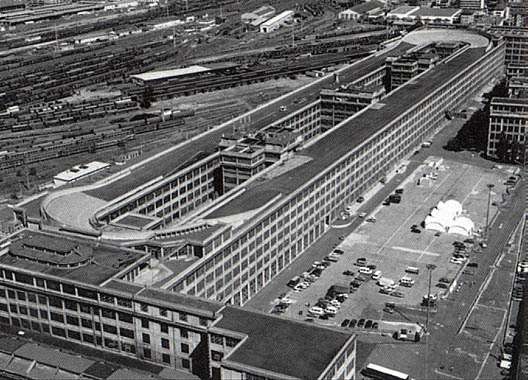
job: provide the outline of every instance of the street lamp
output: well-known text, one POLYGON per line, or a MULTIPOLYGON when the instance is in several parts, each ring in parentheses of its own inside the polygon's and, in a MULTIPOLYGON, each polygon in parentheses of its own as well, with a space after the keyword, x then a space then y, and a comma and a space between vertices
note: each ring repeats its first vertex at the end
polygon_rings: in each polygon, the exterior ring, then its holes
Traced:
POLYGON ((487 210, 486 215, 485 234, 485 239, 487 239, 488 235, 489 214, 490 208, 491 195, 491 191, 494 186, 494 184, 489 184, 487 185, 488 191, 488 195, 487 210))
POLYGON ((428 271, 429 276, 428 281, 428 290, 426 308, 427 306, 426 313, 425 336, 426 349, 425 350, 424 373, 424 379, 427 379, 428 375, 428 351, 429 345, 428 347, 429 324, 429 311, 431 299, 431 287, 432 273, 435 268, 436 270, 436 265, 432 264, 427 264, 426 267, 428 271))

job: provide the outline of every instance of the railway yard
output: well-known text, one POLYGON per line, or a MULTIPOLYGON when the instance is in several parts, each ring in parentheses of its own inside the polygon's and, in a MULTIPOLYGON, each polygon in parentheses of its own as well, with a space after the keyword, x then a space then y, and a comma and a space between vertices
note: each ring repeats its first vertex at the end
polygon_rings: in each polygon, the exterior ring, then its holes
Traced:
MULTIPOLYGON (((49 182, 55 173, 92 158, 114 161, 132 151, 139 151, 144 156, 197 134, 295 88, 314 80, 314 73, 334 70, 341 65, 364 57, 397 32, 380 25, 359 25, 336 27, 335 8, 311 2, 301 2, 296 7, 297 16, 302 20, 301 25, 281 29, 270 35, 248 30, 240 21, 240 14, 259 4, 224 1, 222 9, 181 12, 174 6, 132 10, 125 15, 95 8, 85 18, 73 13, 54 20, 41 19, 31 24, 11 21, 9 32, 0 34, 0 138, 0 170, 2 174, 2 196, 19 198, 30 195, 49 182), (175 77, 161 82, 141 83, 131 80, 132 75, 153 71, 188 67, 194 65, 205 65, 214 68, 205 73, 175 77), (228 93, 230 88, 245 89, 243 98, 228 93), (194 101, 193 97, 203 98, 207 92, 207 101, 194 101)), ((49 7, 42 11, 35 11, 34 15, 47 14, 56 8, 49 7)))

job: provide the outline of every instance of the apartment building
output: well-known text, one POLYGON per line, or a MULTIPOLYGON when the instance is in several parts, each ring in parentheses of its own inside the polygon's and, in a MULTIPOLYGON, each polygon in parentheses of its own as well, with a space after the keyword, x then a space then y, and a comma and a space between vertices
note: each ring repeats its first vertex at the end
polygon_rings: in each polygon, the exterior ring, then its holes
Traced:
POLYGON ((528 131, 528 98, 492 98, 490 112, 490 120, 487 153, 491 158, 497 156, 497 149, 500 139, 504 138, 510 143, 517 142, 522 144, 526 142, 526 138, 528 131))

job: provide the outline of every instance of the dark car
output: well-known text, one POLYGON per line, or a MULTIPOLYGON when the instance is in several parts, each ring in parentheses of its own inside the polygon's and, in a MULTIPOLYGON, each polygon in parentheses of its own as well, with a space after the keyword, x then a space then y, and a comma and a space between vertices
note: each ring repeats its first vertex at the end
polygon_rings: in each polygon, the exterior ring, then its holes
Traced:
POLYGON ((352 319, 349 324, 348 326, 349 328, 353 328, 356 327, 357 321, 356 319, 352 319))
POLYGON ((312 318, 307 318, 303 321, 308 322, 314 322, 314 319, 312 318))
POLYGON ((372 328, 373 321, 371 320, 367 320, 365 324, 365 328, 372 328))
POLYGON ((378 329, 379 327, 379 326, 378 322, 374 322, 372 325, 373 330, 374 329, 378 329))
POLYGON ((361 285, 363 283, 357 280, 353 280, 355 281, 350 282, 350 286, 354 287, 355 288, 359 288, 361 285))
POLYGON ((416 228, 415 229, 411 229, 411 232, 414 233, 421 233, 421 230, 420 230, 416 228))
POLYGON ((319 319, 327 320, 329 319, 329 315, 328 314, 324 314, 320 316, 319 315, 319 319))
POLYGON ((443 283, 447 283, 447 284, 451 282, 448 278, 444 277, 443 277, 439 279, 439 282, 443 283))
POLYGON ((322 261, 321 264, 323 266, 326 268, 330 266, 331 264, 331 262, 327 261, 322 261))
POLYGON ((375 269, 376 271, 376 265, 372 264, 368 264, 370 265, 367 265, 367 269, 368 268, 374 271, 375 269))
POLYGON ((403 188, 399 188, 395 190, 395 193, 398 194, 403 194, 404 190, 403 188))
POLYGON ((470 267, 476 268, 478 267, 478 263, 472 262, 470 263, 468 263, 467 266, 470 267))
POLYGON ((360 203, 361 203, 365 200, 364 197, 361 196, 357 198, 357 202, 360 203))
POLYGON ((341 303, 345 302, 347 298, 348 297, 346 297, 342 295, 338 295, 336 298, 336 300, 340 302, 341 303))
POLYGON ((364 327, 365 323, 365 319, 363 318, 362 318, 358 321, 357 326, 359 328, 360 328, 364 327))
POLYGON ((448 284, 441 282, 437 284, 436 283, 436 287, 443 289, 446 289, 450 286, 448 284))
POLYGON ((343 272, 343 275, 352 276, 355 274, 354 272, 350 270, 347 270, 343 272))
POLYGON ((348 326, 350 322, 350 320, 348 319, 344 319, 341 324, 341 327, 348 327, 348 326))
POLYGON ((383 203, 382 204, 382 205, 387 206, 391 204, 389 203, 391 203, 389 198, 385 199, 383 203))

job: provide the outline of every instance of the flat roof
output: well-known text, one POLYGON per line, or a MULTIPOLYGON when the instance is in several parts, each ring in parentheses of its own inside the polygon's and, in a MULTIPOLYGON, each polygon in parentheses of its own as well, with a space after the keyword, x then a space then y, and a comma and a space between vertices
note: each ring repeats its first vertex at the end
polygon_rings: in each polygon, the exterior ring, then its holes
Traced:
POLYGON ((224 307, 222 303, 215 301, 185 294, 164 289, 145 287, 142 285, 122 280, 114 279, 104 285, 104 287, 134 296, 139 302, 143 299, 145 303, 149 303, 159 305, 165 305, 169 308, 174 308, 176 304, 179 310, 186 311, 192 314, 203 315, 211 317, 224 307))
POLYGON ((124 269, 131 264, 147 254, 122 248, 115 247, 98 242, 64 236, 40 231, 22 230, 13 237, 12 247, 17 244, 17 250, 25 243, 34 246, 39 246, 51 250, 50 243, 69 248, 73 246, 86 248, 90 252, 85 254, 93 258, 79 267, 62 267, 45 264, 49 259, 50 253, 38 249, 24 248, 27 252, 27 259, 17 251, 16 254, 6 253, 0 257, 0 264, 12 266, 42 274, 49 275, 94 285, 99 285, 124 269), (42 258, 42 262, 37 262, 31 259, 39 259, 42 258))
POLYGON ((55 179, 67 182, 75 180, 110 166, 110 164, 102 162, 97 161, 93 161, 88 163, 74 166, 71 168, 62 172, 61 172, 54 176, 54 180, 55 179))
POLYGON ((461 9, 453 8, 435 8, 425 7, 421 7, 410 15, 414 16, 427 17, 453 17, 460 13, 461 13, 461 9))
POLYGON ((495 97, 493 98, 492 99, 492 104, 494 103, 509 104, 528 105, 528 98, 517 98, 499 97, 495 97))
POLYGON ((200 311, 215 314, 225 306, 222 303, 177 292, 152 288, 145 288, 137 294, 137 298, 145 298, 148 300, 155 300, 159 303, 165 303, 170 307, 176 304, 190 309, 190 312, 200 311))
POLYGON ((210 71, 210 69, 206 67, 197 65, 193 65, 184 68, 172 69, 156 71, 151 71, 133 75, 130 77, 144 81, 150 81, 157 80, 166 79, 174 77, 182 76, 194 74, 210 71))
POLYGON ((230 306, 221 311, 222 318, 213 326, 232 331, 247 334, 248 338, 225 358, 229 361, 303 379, 317 379, 353 335, 352 333, 323 327, 312 324, 301 322, 230 306))
POLYGON ((286 10, 282 12, 265 21, 262 25, 263 26, 268 26, 280 21, 281 21, 285 18, 293 15, 295 13, 291 10, 286 10))
POLYGON ((297 190, 310 180, 330 166, 399 116, 406 110, 411 108, 425 97, 479 58, 485 53, 485 48, 476 48, 467 50, 445 63, 436 66, 420 78, 412 81, 401 87, 384 99, 382 107, 369 108, 359 115, 347 121, 341 126, 299 153, 314 158, 292 171, 265 181, 254 181, 247 186, 246 191, 241 192, 239 196, 207 215, 203 219, 210 219, 239 214, 260 208, 279 194, 287 195, 297 190), (343 140, 348 143, 342 145, 343 140))

